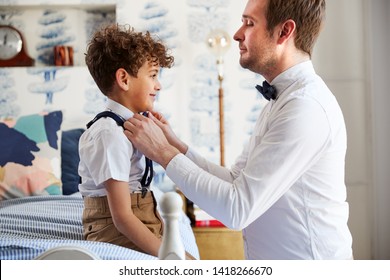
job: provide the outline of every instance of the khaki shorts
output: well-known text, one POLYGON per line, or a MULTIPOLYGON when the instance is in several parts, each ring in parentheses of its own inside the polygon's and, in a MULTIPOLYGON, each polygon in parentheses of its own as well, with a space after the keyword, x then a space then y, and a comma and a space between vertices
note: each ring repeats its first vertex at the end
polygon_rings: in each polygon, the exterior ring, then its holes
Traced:
MULTIPOLYGON (((118 231, 113 222, 109 207, 107 196, 102 197, 84 197, 84 207, 82 220, 84 229, 83 232, 85 240, 94 241, 106 242, 129 248, 137 251, 144 252, 125 236, 120 232, 118 231)), ((131 207, 134 215, 140 219, 154 235, 160 239, 162 238, 163 230, 163 221, 156 208, 157 206, 156 201, 152 192, 147 192, 146 196, 142 198, 140 193, 131 193, 131 207)))

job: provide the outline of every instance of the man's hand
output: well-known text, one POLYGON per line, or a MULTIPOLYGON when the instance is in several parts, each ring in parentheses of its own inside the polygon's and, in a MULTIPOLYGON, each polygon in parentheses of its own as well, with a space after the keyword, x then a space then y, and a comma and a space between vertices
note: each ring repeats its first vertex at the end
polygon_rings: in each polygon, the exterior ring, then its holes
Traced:
POLYGON ((181 153, 185 154, 188 150, 188 146, 178 138, 171 128, 168 122, 161 113, 157 112, 151 111, 148 117, 156 123, 160 128, 163 132, 165 136, 170 144, 178 149, 181 153))
MULTIPOLYGON (((163 130, 151 119, 147 117, 143 116, 139 114, 133 114, 135 115, 124 123, 124 132, 128 139, 132 142, 134 146, 138 149, 146 156, 152 160, 158 163, 165 169, 168 164, 172 158, 180 152, 179 150, 170 144, 164 134, 163 130)), ((152 116, 155 120, 159 121, 152 116)))

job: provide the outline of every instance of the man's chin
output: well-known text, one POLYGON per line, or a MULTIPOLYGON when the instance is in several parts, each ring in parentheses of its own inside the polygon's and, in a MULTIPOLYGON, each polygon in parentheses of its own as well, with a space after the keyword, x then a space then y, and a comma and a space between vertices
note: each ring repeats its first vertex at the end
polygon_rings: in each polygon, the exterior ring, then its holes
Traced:
POLYGON ((243 61, 241 58, 239 62, 241 67, 245 69, 249 69, 249 65, 244 59, 243 61))

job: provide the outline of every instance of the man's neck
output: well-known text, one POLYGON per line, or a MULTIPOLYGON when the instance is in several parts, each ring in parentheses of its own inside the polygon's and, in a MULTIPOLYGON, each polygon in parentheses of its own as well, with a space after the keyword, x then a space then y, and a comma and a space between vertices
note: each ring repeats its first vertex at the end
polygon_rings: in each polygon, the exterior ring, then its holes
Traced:
POLYGON ((288 69, 294 66, 303 62, 308 61, 310 60, 310 56, 306 53, 304 53, 300 51, 297 51, 293 53, 289 53, 284 55, 280 58, 279 63, 277 67, 275 67, 274 71, 268 75, 264 75, 264 78, 270 83, 279 75, 288 69))

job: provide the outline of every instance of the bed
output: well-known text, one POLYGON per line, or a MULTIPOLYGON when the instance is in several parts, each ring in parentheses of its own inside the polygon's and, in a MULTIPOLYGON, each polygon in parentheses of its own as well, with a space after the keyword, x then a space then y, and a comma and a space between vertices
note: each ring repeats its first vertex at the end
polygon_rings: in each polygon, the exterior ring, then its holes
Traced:
MULTIPOLYGON (((156 260, 156 257, 119 246, 102 242, 95 242, 83 240, 81 219, 83 207, 83 200, 77 188, 79 178, 77 173, 78 157, 77 146, 79 137, 84 129, 74 129, 61 132, 61 148, 57 146, 60 150, 61 168, 61 192, 53 191, 53 185, 41 192, 24 195, 14 191, 9 191, 2 181, 0 188, 4 198, 0 201, 0 260, 26 260, 35 259, 54 248, 77 248, 88 251, 98 259, 107 260, 156 260)), ((179 225, 181 242, 188 253, 199 260, 199 253, 189 219, 180 208, 179 225)), ((152 189, 156 197, 158 204, 164 193, 158 186, 153 186, 152 189)), ((4 127, 0 127, 1 136, 10 136, 5 132, 4 127)), ((10 149, 9 144, 6 148, 2 139, 3 149, 10 149)), ((3 161, 1 168, 7 166, 2 155, 3 161)), ((43 123, 47 126, 47 120, 43 123)), ((42 145, 39 150, 42 151, 42 145)), ((46 133, 49 134, 46 128, 46 133)))
MULTIPOLYGON (((79 192, 71 195, 53 195, 33 196, 13 199, 1 202, 0 211, 0 260, 24 260, 33 259, 48 250, 60 246, 76 246, 87 249, 102 259, 109 260, 125 260, 129 259, 146 260, 151 260, 156 259, 155 257, 132 250, 111 244, 100 242, 83 241, 81 218, 83 206, 83 201, 79 192)), ((183 212, 179 220, 181 240, 186 250, 195 257, 199 259, 199 254, 189 221, 183 212)), ((157 189, 155 191, 157 201, 162 193, 157 189)))

